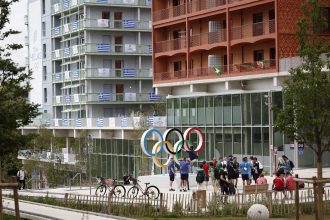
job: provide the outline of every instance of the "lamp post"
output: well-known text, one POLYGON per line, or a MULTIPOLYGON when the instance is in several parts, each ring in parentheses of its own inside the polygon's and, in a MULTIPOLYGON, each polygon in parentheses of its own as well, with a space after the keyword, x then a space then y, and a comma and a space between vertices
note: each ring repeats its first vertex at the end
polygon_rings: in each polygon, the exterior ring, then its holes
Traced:
POLYGON ((88 161, 88 167, 89 179, 89 183, 90 195, 92 195, 91 188, 91 168, 90 164, 91 158, 90 160, 90 155, 93 151, 92 145, 93 143, 93 139, 91 135, 88 135, 87 138, 87 145, 88 161))

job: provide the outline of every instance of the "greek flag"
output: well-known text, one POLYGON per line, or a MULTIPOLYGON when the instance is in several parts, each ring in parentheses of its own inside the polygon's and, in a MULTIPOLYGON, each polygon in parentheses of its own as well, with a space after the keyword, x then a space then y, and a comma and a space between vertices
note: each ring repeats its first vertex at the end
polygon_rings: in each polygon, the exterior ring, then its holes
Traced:
POLYGON ((151 93, 149 97, 149 101, 159 101, 160 100, 160 96, 155 94, 156 93, 151 93))
POLYGON ((78 79, 79 77, 79 71, 78 70, 74 70, 73 73, 73 75, 74 79, 78 79))
POLYGON ((108 0, 98 0, 95 2, 100 3, 108 3, 108 0))
POLYGON ((136 77, 136 69, 124 69, 123 74, 124 77, 136 77))
POLYGON ((79 118, 77 119, 76 120, 76 127, 81 127, 82 123, 81 125, 81 119, 79 118))
POLYGON ((99 96, 99 101, 110 101, 110 93, 100 93, 99 96))
POLYGON ((148 116, 147 119, 147 126, 153 126, 154 121, 154 117, 152 116, 148 116))
POLYGON ((104 119, 102 118, 98 118, 97 121, 97 127, 104 127, 104 119))
POLYGON ((63 3, 63 8, 65 9, 69 8, 69 0, 64 0, 63 3))
POLYGON ((66 99, 66 104, 70 104, 71 103, 71 99, 70 95, 66 95, 65 101, 66 99))
POLYGON ((50 126, 50 124, 49 120, 45 120, 44 123, 44 124, 46 127, 50 126))
POLYGON ((100 43, 98 44, 97 45, 97 51, 100 52, 110 52, 110 44, 100 43))
POLYGON ((72 30, 74 31, 78 29, 78 21, 73 21, 75 22, 72 22, 71 26, 72 24, 72 30))
POLYGON ((147 6, 151 6, 152 4, 152 0, 146 0, 146 4, 147 6))
POLYGON ((123 20, 123 27, 126 28, 135 28, 135 21, 133 20, 123 20))
POLYGON ((128 120, 125 116, 124 118, 121 118, 121 127, 128 127, 128 120))
POLYGON ((148 45, 148 51, 151 55, 152 53, 152 45, 148 45))
POLYGON ((64 48, 64 54, 65 56, 69 56, 70 54, 70 49, 71 48, 68 47, 64 48))
POLYGON ((68 119, 64 118, 66 119, 63 119, 63 124, 62 122, 63 126, 67 127, 69 124, 69 123, 68 119))
POLYGON ((54 34, 56 35, 60 34, 60 27, 58 26, 59 27, 55 27, 54 30, 54 34))
POLYGON ((61 73, 56 73, 55 78, 56 81, 60 81, 61 79, 61 73))

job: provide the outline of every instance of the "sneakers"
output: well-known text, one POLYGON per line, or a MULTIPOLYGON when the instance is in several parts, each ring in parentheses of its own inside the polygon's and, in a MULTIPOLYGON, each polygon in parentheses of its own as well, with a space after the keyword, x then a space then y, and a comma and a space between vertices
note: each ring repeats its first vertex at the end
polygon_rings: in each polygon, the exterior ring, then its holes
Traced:
POLYGON ((170 191, 176 191, 172 188, 170 189, 168 190, 170 191))
POLYGON ((181 192, 184 190, 180 189, 180 193, 181 192))

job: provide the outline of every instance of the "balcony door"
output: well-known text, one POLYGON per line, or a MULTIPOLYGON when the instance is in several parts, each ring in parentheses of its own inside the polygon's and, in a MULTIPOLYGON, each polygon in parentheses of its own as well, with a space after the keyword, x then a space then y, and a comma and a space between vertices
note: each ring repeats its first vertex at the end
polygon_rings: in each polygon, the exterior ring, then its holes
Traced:
POLYGON ((104 94, 108 94, 110 96, 106 97, 108 96, 104 96, 104 100, 107 101, 112 101, 112 84, 104 84, 103 87, 103 92, 104 94))
POLYGON ((263 14, 261 13, 255 13, 257 14, 253 14, 253 36, 258 36, 263 34, 263 14))
POLYGON ((124 85, 122 84, 116 84, 116 100, 119 101, 123 101, 124 93, 124 85))
POLYGON ((116 36, 115 39, 115 52, 120 52, 118 53, 122 52, 123 37, 121 36, 116 36))
POLYGON ((120 28, 118 29, 122 28, 122 12, 114 12, 115 27, 116 28, 120 28))
POLYGON ((116 77, 122 77, 122 73, 123 69, 122 71, 123 67, 123 63, 122 60, 115 60, 115 73, 116 77))
POLYGON ((177 61, 173 63, 174 73, 175 78, 182 78, 180 77, 181 73, 181 61, 177 61))
POLYGON ((181 49, 182 47, 181 42, 183 38, 183 43, 185 39, 185 34, 182 34, 183 31, 179 30, 175 30, 177 31, 173 31, 172 35, 173 39, 173 48, 174 50, 181 49))

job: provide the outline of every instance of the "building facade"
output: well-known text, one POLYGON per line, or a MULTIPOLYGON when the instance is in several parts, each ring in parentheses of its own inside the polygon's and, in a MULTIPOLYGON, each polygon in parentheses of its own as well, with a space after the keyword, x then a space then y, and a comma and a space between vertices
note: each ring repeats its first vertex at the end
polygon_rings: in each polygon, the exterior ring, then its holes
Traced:
MULTIPOLYGON (((302 16, 301 7, 302 1, 290 0, 154 0, 152 8, 153 30, 153 81, 157 94, 167 94, 167 117, 168 127, 180 127, 184 130, 186 127, 199 126, 206 133, 206 148, 199 158, 208 160, 233 154, 240 159, 244 156, 254 155, 269 169, 273 170, 276 163, 276 157, 286 154, 299 167, 311 167, 316 166, 315 156, 309 148, 305 147, 303 152, 298 152, 296 143, 291 142, 281 133, 272 127, 272 123, 276 117, 269 106, 282 106, 282 95, 281 91, 283 82, 289 75, 289 69, 300 64, 301 60, 297 53, 298 41, 296 34, 297 27, 296 22, 302 16)), ((324 11, 329 13, 330 1, 321 1, 324 5, 324 11)), ((325 155, 324 166, 330 166, 329 155, 325 155)), ((324 34, 329 34, 330 30, 326 30, 324 34)))
MULTIPOLYGON (((137 128, 152 126, 165 127, 167 122, 159 113, 155 107, 155 103, 164 103, 162 96, 156 95, 152 86, 151 0, 55 0, 51 1, 43 0, 30 0, 27 18, 34 17, 36 21, 28 20, 29 33, 37 27, 41 34, 41 41, 35 42, 41 53, 38 57, 42 67, 34 72, 34 77, 41 73, 45 73, 42 83, 43 93, 38 90, 41 85, 33 83, 34 93, 36 88, 44 97, 42 101, 46 111, 51 113, 51 118, 46 124, 44 119, 37 119, 35 123, 22 129, 25 134, 36 132, 40 124, 51 130, 55 137, 62 137, 66 140, 61 153, 63 158, 61 162, 70 163, 74 162, 74 158, 70 156, 74 142, 84 132, 93 138, 92 149, 88 151, 91 156, 93 171, 93 176, 120 177, 124 171, 137 175, 143 171, 142 153, 137 152, 136 147, 132 148, 134 139, 138 139, 135 133, 137 128)), ((51 154, 46 152, 40 152, 39 157, 47 160, 51 154)), ((30 153, 23 153, 20 158, 24 159, 30 153)), ((34 50, 29 43, 29 51, 34 50)))

